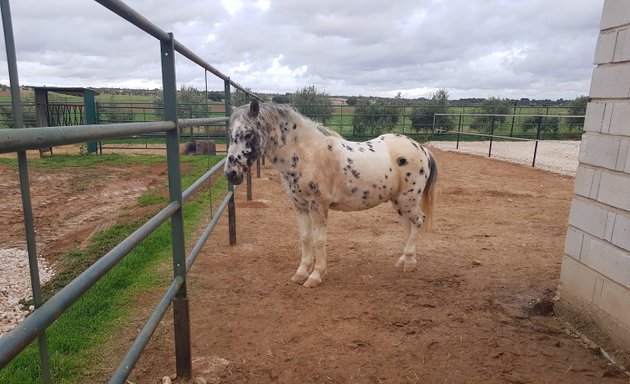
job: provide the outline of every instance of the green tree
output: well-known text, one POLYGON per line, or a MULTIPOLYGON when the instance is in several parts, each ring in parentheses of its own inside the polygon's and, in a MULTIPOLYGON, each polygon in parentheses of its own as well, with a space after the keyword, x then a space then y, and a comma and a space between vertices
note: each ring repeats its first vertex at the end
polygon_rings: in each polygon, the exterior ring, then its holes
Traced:
MULTIPOLYGON (((231 92, 231 104, 233 107, 237 107, 245 105, 249 103, 250 101, 250 97, 247 93, 242 91, 238 89, 234 90, 236 91, 231 92)), ((251 92, 251 89, 247 88, 245 88, 246 91, 251 92)))
POLYGON ((353 117, 353 132, 356 134, 364 134, 377 135, 383 132, 392 131, 398 122, 400 114, 400 108, 392 103, 381 102, 376 103, 366 98, 362 98, 357 101, 353 117))
MULTIPOLYGON (((499 98, 491 97, 481 102, 481 104, 473 110, 475 114, 493 115, 506 115, 511 113, 510 107, 511 107, 509 100, 499 98)), ((499 124, 505 122, 506 116, 476 116, 470 124, 470 128, 481 132, 489 132, 494 120, 495 128, 499 124)))
MULTIPOLYGON (((575 99, 571 101, 569 105, 568 112, 571 115, 579 116, 583 116, 586 114, 586 110, 589 99, 587 96, 580 96, 575 99)), ((574 117, 567 117, 566 120, 566 125, 570 131, 583 129, 584 125, 584 118, 574 117)))
POLYGON ((302 114, 316 121, 322 122, 324 124, 331 119, 333 111, 333 106, 332 101, 327 93, 323 91, 319 91, 314 85, 310 85, 296 91, 292 96, 291 101, 291 105, 297 109, 302 114))
MULTIPOLYGON (((36 127, 36 119, 35 106, 32 99, 24 98, 22 101, 22 115, 23 119, 24 127, 36 127)), ((9 105, 0 105, 0 128, 11 128, 15 126, 12 105, 8 104, 9 105)))
POLYGON ((107 102, 99 102, 97 107, 99 123, 111 123, 134 122, 134 112, 130 105, 125 103, 116 103, 114 95, 109 95, 107 102))
POLYGON ((285 95, 276 95, 272 97, 272 102, 280 104, 288 104, 291 102, 291 98, 290 95, 285 95))
MULTIPOLYGON (((208 113, 207 99, 204 92, 197 89, 191 86, 182 86, 177 92, 177 112, 178 118, 191 118, 207 117, 208 113)), ((158 95, 153 97, 153 103, 156 108, 156 117, 160 120, 164 120, 163 100, 163 96, 161 93, 158 95)))
POLYGON ((353 96, 352 97, 348 97, 346 100, 346 104, 349 106, 355 106, 357 104, 358 98, 353 96))
POLYGON ((541 132, 551 132, 555 133, 558 132, 560 125, 560 119, 556 117, 547 117, 541 113, 543 111, 538 111, 539 116, 530 116, 526 117, 522 120, 521 125, 522 130, 526 132, 530 130, 536 131, 538 126, 538 122, 540 118, 541 132))
POLYGON ((418 132, 422 130, 428 131, 432 129, 435 118, 435 127, 440 129, 451 130, 454 124, 451 118, 447 116, 435 116, 435 114, 444 114, 449 112, 449 95, 447 89, 440 89, 432 95, 430 100, 420 100, 418 104, 412 108, 411 116, 410 117, 412 129, 418 132))

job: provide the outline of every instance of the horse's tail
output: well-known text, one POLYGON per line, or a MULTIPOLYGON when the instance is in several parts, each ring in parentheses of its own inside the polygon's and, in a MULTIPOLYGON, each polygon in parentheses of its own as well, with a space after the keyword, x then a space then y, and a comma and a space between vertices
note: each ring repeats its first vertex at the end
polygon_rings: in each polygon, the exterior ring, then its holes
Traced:
POLYGON ((429 176, 426 183, 425 188, 422 194, 421 207, 423 212, 426 216, 423 229, 429 230, 432 225, 432 219, 435 202, 435 190, 438 174, 437 166, 434 155, 429 151, 427 149, 428 158, 429 176))

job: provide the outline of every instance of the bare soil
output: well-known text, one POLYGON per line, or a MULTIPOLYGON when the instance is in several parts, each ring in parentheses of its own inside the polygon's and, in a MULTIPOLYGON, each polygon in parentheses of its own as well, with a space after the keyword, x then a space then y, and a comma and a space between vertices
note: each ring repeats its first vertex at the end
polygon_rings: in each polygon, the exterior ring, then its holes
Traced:
MULTIPOLYGON (((606 362, 598 353, 570 334, 553 315, 553 298, 557 288, 574 178, 491 159, 435 150, 439 164, 438 199, 433 231, 420 237, 418 270, 404 274, 393 266, 403 249, 403 229, 391 207, 385 204, 368 211, 348 213, 331 212, 329 220, 328 274, 322 286, 310 290, 289 281, 299 263, 300 248, 295 218, 275 170, 263 166, 261 179, 254 178, 254 201, 247 203, 243 186, 237 190, 238 245, 228 246, 227 219, 222 218, 191 271, 188 280, 194 376, 215 383, 629 383, 628 375, 606 362)), ((95 170, 69 169, 57 172, 31 170, 32 191, 40 252, 54 263, 55 253, 80 246, 90 234, 116 220, 134 215, 129 198, 165 183, 164 167, 130 166, 122 168, 100 167, 95 170)), ((175 372, 172 314, 166 315, 129 380, 133 383, 158 383, 175 372)), ((23 232, 16 171, 1 167, 0 191, 2 195, 0 245, 23 248, 23 232)), ((103 360, 94 365, 116 366, 162 292, 151 292, 137 301, 145 305, 122 333, 112 337, 113 345, 103 348, 103 360)), ((99 377, 89 382, 106 382, 109 377, 99 377)))
MULTIPOLYGON (((402 227, 389 205, 354 213, 330 212, 328 245, 329 271, 323 286, 310 290, 289 281, 299 262, 300 247, 295 219, 289 202, 281 188, 278 175, 271 168, 263 168, 261 179, 254 179, 255 201, 245 202, 244 188, 238 188, 237 210, 238 246, 229 247, 225 219, 220 223, 189 275, 189 286, 194 375, 209 382, 228 383, 628 383, 628 377, 570 334, 553 315, 553 300, 557 286, 574 178, 494 160, 436 150, 439 167, 438 202, 433 231, 419 240, 419 269, 406 275, 393 266, 402 251, 404 239, 402 227)), ((171 316, 166 318, 129 380, 135 383, 154 383, 175 372, 171 316)))

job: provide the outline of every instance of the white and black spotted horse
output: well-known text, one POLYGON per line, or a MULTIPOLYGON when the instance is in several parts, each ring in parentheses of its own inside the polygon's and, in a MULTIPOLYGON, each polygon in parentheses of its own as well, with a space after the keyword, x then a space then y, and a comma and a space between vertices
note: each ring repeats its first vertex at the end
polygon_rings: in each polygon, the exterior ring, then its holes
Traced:
POLYGON ((329 209, 345 211, 354 211, 368 209, 389 200, 401 218, 408 235, 404 251, 395 265, 411 272, 416 266, 416 240, 421 226, 431 217, 437 176, 437 167, 434 157, 427 149, 408 137, 398 134, 385 134, 367 142, 355 142, 347 141, 337 134, 301 115, 293 109, 282 105, 253 103, 234 109, 228 125, 230 143, 224 171, 226 178, 234 184, 240 184, 246 172, 259 157, 266 156, 281 175, 284 187, 295 208, 299 225, 302 254, 300 265, 291 280, 307 287, 319 286, 326 273, 326 257, 327 217, 329 209))

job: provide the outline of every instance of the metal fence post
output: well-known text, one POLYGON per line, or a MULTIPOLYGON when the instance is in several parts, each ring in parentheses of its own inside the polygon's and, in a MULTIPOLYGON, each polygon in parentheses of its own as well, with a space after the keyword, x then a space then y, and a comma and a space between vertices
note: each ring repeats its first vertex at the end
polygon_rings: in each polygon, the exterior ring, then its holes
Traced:
MULTIPOLYGON (((183 277, 184 281, 173 300, 174 329, 175 339, 176 367, 177 377, 192 378, 192 366, 189 313, 186 283, 186 272, 184 226, 183 221, 182 198, 179 145, 179 129, 176 127, 167 131, 166 135, 167 145, 167 159, 170 202, 178 201, 180 206, 171 219, 171 225, 174 275, 183 277)), ((177 93, 175 63, 175 55, 173 34, 169 33, 169 41, 161 41, 161 51, 163 94, 165 119, 177 123, 177 93)))
POLYGON ((542 117, 540 114, 537 118, 537 128, 535 144, 534 152, 533 156, 532 167, 535 167, 535 165, 537 153, 538 144, 540 137, 542 125, 542 117))
POLYGON ((462 115, 460 114, 459 116, 458 127, 456 145, 456 149, 459 149, 459 145, 461 132, 462 126, 462 115))
POLYGON ((491 157, 492 148, 494 131, 495 121, 495 116, 493 115, 492 114, 491 119, 490 133, 489 152, 488 157, 491 157))
MULTIPOLYGON (((40 281, 36 248, 34 224, 32 209, 26 151, 17 151, 19 171, 20 187, 22 200, 24 221, 32 291, 33 295, 34 307, 39 308, 42 304, 40 281)), ((17 61, 9 0, 0 0, 0 7, 7 57, 14 122, 13 128, 20 128, 24 126, 17 66, 17 61)), ((38 342, 42 379, 45 384, 52 383, 50 368, 47 341, 44 329, 38 337, 38 342)))
POLYGON ((247 197, 247 201, 251 201, 252 199, 252 173, 251 168, 247 171, 246 178, 246 185, 247 197))
MULTIPOLYGON (((229 245, 236 245, 236 214, 235 210, 234 185, 230 182, 228 182, 228 193, 232 193, 228 205, 228 216, 229 238, 229 245)), ((226 116, 230 117, 231 113, 231 97, 230 82, 229 78, 224 81, 224 89, 225 111, 226 116)), ((229 151, 229 143, 230 141, 229 132, 227 132, 227 148, 229 151)))

